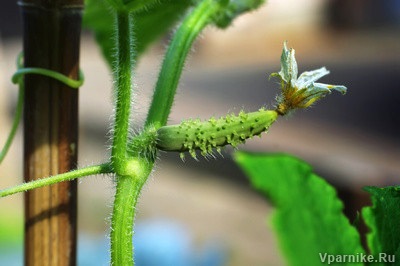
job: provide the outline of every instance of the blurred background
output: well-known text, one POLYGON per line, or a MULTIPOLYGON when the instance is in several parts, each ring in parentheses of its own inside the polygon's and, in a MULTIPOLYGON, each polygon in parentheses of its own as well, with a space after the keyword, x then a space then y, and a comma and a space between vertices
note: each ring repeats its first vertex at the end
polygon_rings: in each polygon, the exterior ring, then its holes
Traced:
MULTIPOLYGON (((344 96, 334 93, 309 110, 299 111, 287 118, 281 118, 262 139, 253 139, 239 149, 248 151, 289 153, 302 158, 313 165, 315 171, 337 187, 340 195, 346 204, 346 212, 352 221, 362 205, 368 204, 367 195, 360 189, 366 185, 391 185, 400 183, 400 117, 400 0, 328 0, 270 0, 261 9, 238 18, 226 32, 209 27, 196 43, 184 72, 170 119, 171 125, 187 118, 206 118, 223 116, 228 112, 253 111, 263 106, 272 107, 279 88, 274 80, 268 81, 269 73, 279 71, 282 45, 286 39, 295 50, 300 72, 325 66, 332 73, 323 78, 322 82, 346 85, 349 92, 344 96)), ((183 163, 175 153, 161 153, 154 173, 145 187, 138 208, 137 253, 144 255, 137 260, 145 262, 150 248, 157 244, 159 250, 169 250, 168 254, 160 253, 159 257, 173 265, 284 265, 275 237, 270 228, 269 219, 273 209, 261 196, 251 189, 246 178, 231 159, 232 149, 226 148, 223 157, 207 161, 203 159, 197 162, 188 156, 183 163)), ((104 161, 108 157, 107 138, 112 110, 110 74, 90 33, 84 32, 82 37, 81 66, 86 77, 85 85, 80 89, 80 127, 79 164, 83 166, 104 161)), ((97 176, 79 180, 79 265, 108 265, 108 231, 114 185, 109 177, 97 176)), ((15 108, 17 88, 9 81, 15 69, 15 58, 21 50, 21 22, 16 0, 4 0, 0 9, 0 140, 2 146, 9 131, 15 108)), ((22 265, 22 194, 0 200, 0 265, 22 265)), ((140 126, 144 119, 168 36, 161 42, 154 45, 140 62, 136 77, 135 120, 140 126)), ((20 183, 22 179, 22 135, 18 135, 7 157, 0 167, 0 188, 20 183)))

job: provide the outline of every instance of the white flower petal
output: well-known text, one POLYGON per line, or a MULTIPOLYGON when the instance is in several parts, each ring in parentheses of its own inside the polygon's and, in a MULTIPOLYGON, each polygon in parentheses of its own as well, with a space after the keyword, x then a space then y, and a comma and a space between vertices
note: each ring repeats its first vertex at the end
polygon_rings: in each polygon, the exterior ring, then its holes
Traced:
POLYGON ((289 83, 294 84, 296 81, 298 73, 297 63, 295 57, 295 50, 291 48, 289 50, 287 47, 287 42, 284 42, 284 46, 282 51, 281 60, 281 71, 278 73, 281 78, 287 83, 289 83))
POLYGON ((343 94, 345 94, 347 92, 347 88, 345 86, 339 85, 335 85, 319 83, 313 83, 314 90, 328 90, 329 92, 333 90, 335 90, 343 94))
POLYGON ((311 84, 319 79, 324 76, 330 73, 325 67, 322 67, 322 68, 310 71, 306 71, 301 74, 297 80, 295 84, 297 88, 304 88, 310 86, 311 84))
POLYGON ((303 95, 304 96, 304 100, 302 101, 301 106, 306 107, 310 106, 312 104, 319 99, 323 97, 327 94, 330 94, 332 90, 336 90, 344 94, 346 93, 347 89, 345 86, 337 85, 332 85, 320 83, 313 83, 309 86, 308 86, 303 95))

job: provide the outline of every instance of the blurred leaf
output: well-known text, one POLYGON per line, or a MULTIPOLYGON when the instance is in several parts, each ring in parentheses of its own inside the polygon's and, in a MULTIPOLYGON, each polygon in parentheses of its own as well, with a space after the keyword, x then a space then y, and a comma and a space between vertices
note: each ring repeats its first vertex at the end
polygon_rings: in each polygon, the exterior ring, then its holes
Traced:
POLYGON ((106 0, 110 5, 111 6, 117 10, 136 11, 137 11, 143 8, 147 8, 155 3, 159 2, 159 0, 106 0))
MULTIPOLYGON (((373 205, 368 207, 363 208, 362 213, 365 222, 370 229, 370 231, 367 235, 367 241, 371 254, 378 256, 380 253, 384 253, 388 255, 395 255, 396 260, 400 260, 400 186, 388 187, 383 188, 373 187, 365 187, 364 189, 371 194, 372 202, 373 205)), ((399 265, 399 262, 391 264, 387 263, 384 265, 399 265)))
MULTIPOLYGON (((221 28, 225 28, 229 26, 235 18, 245 13, 256 9, 262 5, 265 1, 266 0, 231 0, 229 1, 225 1, 227 4, 226 8, 219 15, 215 20, 215 23, 217 27, 221 28)), ((218 1, 225 2, 223 1, 225 0, 220 0, 218 1)))
POLYGON ((145 9, 150 7, 160 2, 159 0, 123 0, 122 2, 125 4, 128 9, 133 11, 135 10, 137 11, 141 9, 145 9))
POLYGON ((84 27, 88 28, 93 31, 97 42, 98 43, 105 58, 110 67, 113 59, 112 52, 114 34, 113 31, 114 20, 113 15, 108 9, 106 5, 105 1, 85 0, 85 10, 83 18, 83 23, 84 27))
POLYGON ((236 152, 235 160, 249 177, 254 187, 270 199, 276 208, 272 218, 273 226, 279 239, 280 245, 289 265, 309 266, 320 265, 324 254, 352 254, 363 253, 358 232, 349 222, 343 213, 343 203, 338 199, 335 189, 324 180, 313 173, 309 165, 293 157, 286 155, 272 155, 252 154, 241 152, 236 152))
MULTIPOLYGON (((144 53, 144 52, 149 45, 164 34, 174 25, 187 9, 192 5, 192 1, 188 0, 164 0, 155 5, 153 0, 152 5, 139 9, 135 14, 135 26, 133 30, 135 32, 137 57, 144 53)), ((83 22, 84 26, 90 29, 94 32, 96 40, 100 46, 103 54, 110 67, 113 60, 114 24, 114 20, 113 15, 110 11, 105 1, 99 0, 85 0, 86 5, 83 22)))
POLYGON ((136 14, 136 22, 135 33, 137 40, 137 51, 139 55, 144 52, 148 45, 164 34, 175 25, 175 24, 183 15, 188 8, 193 5, 192 1, 188 0, 164 0, 148 9, 144 10, 136 14))

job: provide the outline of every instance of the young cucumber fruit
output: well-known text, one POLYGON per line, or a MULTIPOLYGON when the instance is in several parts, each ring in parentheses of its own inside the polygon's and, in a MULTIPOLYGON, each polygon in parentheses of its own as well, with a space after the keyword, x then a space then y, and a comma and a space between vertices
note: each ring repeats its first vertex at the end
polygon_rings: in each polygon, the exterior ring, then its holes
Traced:
POLYGON ((229 144, 234 147, 245 142, 245 140, 266 131, 277 118, 279 114, 274 110, 266 110, 262 108, 256 112, 246 113, 242 111, 237 115, 231 114, 218 119, 212 118, 206 121, 194 120, 183 121, 181 124, 161 127, 157 132, 157 148, 166 151, 176 151, 180 152, 189 151, 192 157, 196 158, 196 150, 200 150, 203 156, 211 155, 214 148, 220 153, 222 147, 229 144))

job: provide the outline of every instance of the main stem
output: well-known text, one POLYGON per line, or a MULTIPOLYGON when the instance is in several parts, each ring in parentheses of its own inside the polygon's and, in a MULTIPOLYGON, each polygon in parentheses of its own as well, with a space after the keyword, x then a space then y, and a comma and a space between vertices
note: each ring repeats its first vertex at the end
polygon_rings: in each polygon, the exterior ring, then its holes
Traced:
POLYGON ((112 227, 110 235, 111 241, 111 265, 120 265, 129 266, 134 265, 133 252, 133 246, 132 241, 134 220, 137 201, 141 190, 151 171, 152 163, 147 161, 147 158, 140 159, 136 158, 130 160, 130 174, 123 176, 117 176, 117 184, 112 217, 112 227))
MULTIPOLYGON (((75 168, 77 163, 78 99, 78 90, 69 87, 52 78, 36 75, 25 75, 24 126, 24 174, 26 182, 68 171, 75 168)), ((77 193, 77 181, 59 183, 52 186, 33 190, 25 193, 25 265, 76 265, 77 193)), ((82 0, 21 0, 20 3, 24 22, 24 61, 25 67, 37 67, 57 71, 73 79, 78 79, 79 61, 79 49, 81 22, 82 0)))
POLYGON ((118 11, 116 17, 116 54, 116 62, 113 70, 114 72, 116 100, 114 124, 113 132, 114 131, 112 147, 112 162, 114 169, 117 174, 123 174, 125 166, 124 165, 127 159, 127 145, 130 121, 132 85, 132 74, 134 62, 133 39, 132 25, 133 21, 131 14, 123 11, 118 11))
POLYGON ((110 234, 111 242, 111 265, 134 265, 133 256, 133 247, 132 243, 133 223, 135 212, 135 207, 142 187, 149 174, 151 168, 149 167, 143 171, 143 167, 147 164, 146 160, 141 160, 132 158, 128 158, 127 149, 128 136, 130 123, 130 117, 132 90, 132 71, 134 62, 133 39, 133 35, 132 28, 133 20, 130 13, 118 10, 116 16, 116 61, 113 67, 115 83, 116 96, 116 100, 114 124, 114 131, 112 147, 112 165, 116 174, 116 190, 111 225, 112 229, 110 234))

